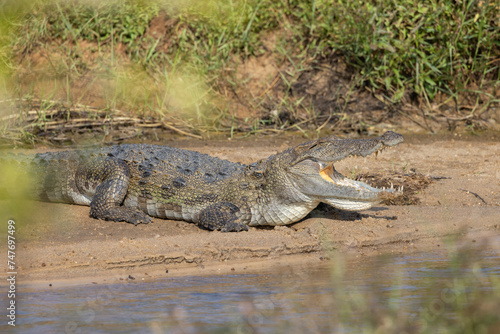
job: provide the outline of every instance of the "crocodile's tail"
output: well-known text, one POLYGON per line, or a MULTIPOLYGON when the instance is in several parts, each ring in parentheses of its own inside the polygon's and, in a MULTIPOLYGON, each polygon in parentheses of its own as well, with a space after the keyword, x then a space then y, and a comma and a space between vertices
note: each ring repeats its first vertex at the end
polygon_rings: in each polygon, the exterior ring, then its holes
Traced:
POLYGON ((73 186, 71 183, 74 179, 78 157, 68 152, 53 152, 40 154, 30 155, 8 153, 0 155, 0 198, 5 199, 23 197, 36 200, 56 202, 61 202, 72 203, 66 196, 68 187, 73 186))
POLYGON ((33 161, 33 157, 22 154, 7 153, 7 154, 2 153, 0 156, 0 199, 5 200, 20 197, 30 197, 31 192, 30 189, 32 184, 30 175, 31 175, 30 171, 33 161))

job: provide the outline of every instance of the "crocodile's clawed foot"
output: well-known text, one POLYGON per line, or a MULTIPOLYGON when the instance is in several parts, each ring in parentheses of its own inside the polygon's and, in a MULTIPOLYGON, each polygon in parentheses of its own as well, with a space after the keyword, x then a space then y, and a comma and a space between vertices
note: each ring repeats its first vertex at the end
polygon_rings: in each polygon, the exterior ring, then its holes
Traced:
POLYGON ((233 223, 227 223, 222 227, 220 229, 221 232, 235 232, 248 231, 249 229, 248 225, 247 225, 243 223, 231 222, 233 223))
POLYGON ((142 212, 138 211, 131 214, 131 215, 126 218, 126 222, 134 224, 136 226, 139 224, 145 224, 152 223, 153 221, 152 217, 149 216, 142 212))
POLYGON ((114 207, 109 209, 101 210, 95 210, 91 208, 90 216, 94 218, 113 221, 124 221, 135 225, 151 223, 154 219, 143 212, 132 208, 120 207, 114 207))

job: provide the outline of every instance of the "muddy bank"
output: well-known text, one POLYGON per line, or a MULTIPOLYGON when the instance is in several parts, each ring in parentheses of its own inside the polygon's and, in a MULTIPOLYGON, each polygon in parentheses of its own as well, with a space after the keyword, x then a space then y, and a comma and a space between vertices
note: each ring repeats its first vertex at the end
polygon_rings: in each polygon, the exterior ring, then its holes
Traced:
MULTIPOLYGON (((263 268, 326 261, 337 251, 353 257, 392 252, 402 253, 447 248, 451 240, 458 239, 460 244, 483 245, 500 252, 497 241, 500 233, 500 143, 486 138, 474 141, 455 138, 422 138, 412 137, 394 149, 385 151, 376 158, 351 158, 336 164, 337 170, 348 177, 367 173, 381 175, 415 172, 433 178, 434 182, 414 196, 418 199, 418 205, 400 206, 380 206, 358 213, 347 212, 321 207, 314 211, 305 219, 291 226, 251 230, 247 232, 235 233, 208 232, 186 222, 155 219, 153 224, 136 226, 128 224, 93 220, 87 216, 90 208, 63 204, 32 202, 26 204, 26 210, 32 210, 33 221, 28 224, 18 223, 17 262, 20 283, 41 286, 75 283, 87 284, 137 279, 142 280, 179 275, 202 275, 214 273, 239 273, 257 271, 263 268)), ((179 141, 164 143, 169 145, 195 150, 222 158, 247 163, 266 157, 295 143, 296 139, 279 139, 275 138, 252 141, 215 141, 211 142, 179 141)))

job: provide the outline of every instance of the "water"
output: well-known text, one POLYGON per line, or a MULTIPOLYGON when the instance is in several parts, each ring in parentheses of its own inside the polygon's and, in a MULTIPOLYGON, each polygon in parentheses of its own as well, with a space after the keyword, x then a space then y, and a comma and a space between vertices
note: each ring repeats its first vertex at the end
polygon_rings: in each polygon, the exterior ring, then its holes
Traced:
POLYGON ((500 277, 500 258, 498 254, 482 252, 459 259, 468 263, 480 262, 481 268, 456 263, 439 253, 429 253, 348 260, 332 259, 320 265, 292 268, 282 272, 268 271, 264 273, 199 277, 182 277, 159 279, 152 282, 131 281, 123 284, 97 285, 61 288, 50 290, 20 292, 18 300, 18 328, 24 333, 105 333, 109 332, 182 333, 215 332, 258 333, 293 332, 358 332, 367 326, 361 319, 379 311, 391 314, 396 318, 417 316, 430 311, 443 313, 452 318, 460 315, 450 312, 448 306, 454 304, 462 296, 456 277, 473 277, 467 283, 466 289, 486 291, 493 289, 486 277, 500 277))

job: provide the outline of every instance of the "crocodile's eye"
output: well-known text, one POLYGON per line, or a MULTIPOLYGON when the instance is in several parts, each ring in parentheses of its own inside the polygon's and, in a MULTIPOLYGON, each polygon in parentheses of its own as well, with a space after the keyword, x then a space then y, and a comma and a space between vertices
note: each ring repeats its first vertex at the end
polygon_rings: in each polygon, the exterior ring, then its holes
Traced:
POLYGON ((258 179, 262 178, 265 175, 261 172, 259 171, 255 171, 252 173, 253 177, 254 177, 258 179))

